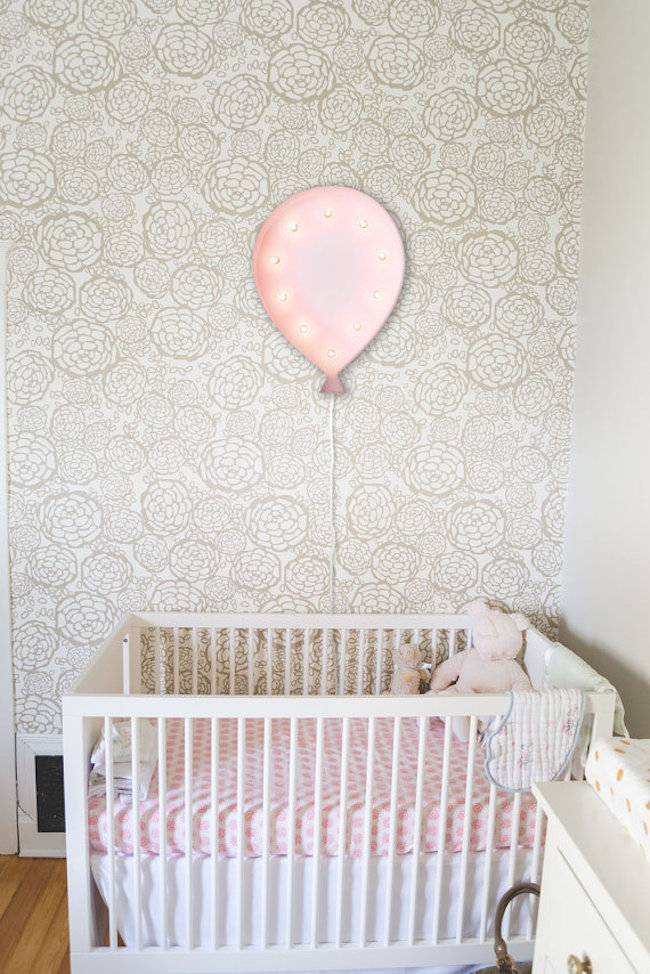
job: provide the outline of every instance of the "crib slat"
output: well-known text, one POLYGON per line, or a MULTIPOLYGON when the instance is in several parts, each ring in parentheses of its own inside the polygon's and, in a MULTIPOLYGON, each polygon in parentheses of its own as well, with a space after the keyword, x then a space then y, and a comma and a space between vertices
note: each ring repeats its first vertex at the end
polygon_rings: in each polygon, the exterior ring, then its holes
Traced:
POLYGON ((108 901, 109 923, 109 946, 111 950, 117 950, 116 890, 115 885, 115 825, 114 821, 115 807, 114 773, 112 723, 111 717, 106 716, 104 720, 106 777, 107 850, 108 856, 108 901))
POLYGON ((237 720, 238 734, 237 759, 237 912, 237 946, 240 951, 243 947, 244 897, 244 856, 245 828, 244 807, 245 739, 246 719, 238 716, 237 720))
POLYGON ((320 695, 325 695, 327 692, 327 669, 328 659, 329 637, 329 629, 322 629, 321 632, 322 642, 321 665, 320 690, 320 695))
POLYGON ((248 694, 253 696, 254 690, 254 629, 250 628, 248 631, 248 663, 247 667, 248 675, 248 694))
POLYGON ((193 908, 192 885, 193 839, 193 798, 192 791, 193 751, 193 718, 187 716, 184 720, 185 745, 184 750, 184 789, 185 811, 185 855, 186 859, 185 882, 186 922, 185 940, 187 949, 191 951, 193 947, 193 908))
POLYGON ((289 784, 287 834, 288 838, 287 861, 287 887, 286 944, 288 949, 293 948, 294 878, 295 840, 297 747, 297 718, 291 716, 290 723, 289 784))
MULTIPOLYGON (((540 869, 541 843, 543 831, 544 817, 544 813, 539 803, 536 803, 536 817, 533 844, 533 852, 531 868, 531 882, 535 883, 539 883, 540 879, 540 869)), ((535 900, 529 914, 527 925, 527 938, 532 939, 537 916, 537 912, 538 902, 535 900)))
POLYGON ((217 950, 219 943, 218 925, 219 915, 218 890, 219 829, 218 785, 219 769, 219 740, 220 722, 218 717, 211 717, 210 721, 211 739, 211 791, 210 795, 211 823, 210 901, 211 905, 211 945, 213 950, 217 950))
POLYGON ((452 657, 456 654, 457 650, 457 631, 454 629, 449 629, 448 636, 448 658, 452 657))
POLYGON ((364 693, 363 681, 365 660, 367 639, 367 631, 363 629, 359 630, 358 651, 358 668, 357 691, 357 695, 360 696, 364 693))
POLYGON ((415 803, 411 885, 408 930, 408 944, 413 946, 415 937, 415 925, 418 891, 418 879, 422 829, 422 814, 426 735, 428 717, 419 717, 418 756, 415 803))
POLYGON ((310 638, 310 629, 303 630, 303 695, 309 695, 309 672, 310 638))
POLYGON ((141 851, 140 828, 140 727, 138 718, 132 717, 131 722, 132 768, 132 825, 133 847, 135 932, 136 949, 141 950, 142 946, 141 878, 141 851))
POLYGON ((342 743, 340 789, 339 818, 339 837, 336 902, 336 937, 335 941, 337 948, 342 945, 343 900, 347 837, 347 807, 350 718, 344 717, 342 724, 342 743))
POLYGON ((268 948, 269 910, 269 887, 270 825, 270 805, 272 724, 270 717, 264 717, 263 769, 263 797, 262 802, 263 824, 262 894, 262 906, 261 915, 262 927, 261 940, 263 949, 268 948))
POLYGON ((124 694, 128 695, 135 691, 131 689, 131 636, 128 634, 122 638, 122 684, 124 694))
POLYGON ((369 881, 369 874, 371 851, 372 829, 372 799, 374 783, 375 724, 376 718, 371 716, 367 719, 368 731, 364 825, 364 837, 363 854, 359 945, 365 948, 367 940, 367 924, 369 881))
POLYGON ((232 697, 235 693, 235 629, 230 627, 229 636, 229 693, 232 697))
POLYGON ((460 876, 460 885, 457 916, 456 935, 457 942, 461 944, 463 937, 463 930, 468 862, 471 838, 473 780, 477 739, 477 718, 474 714, 470 720, 464 810, 463 833, 460 876))
POLYGON ((378 694, 382 692, 383 662, 384 629, 376 630, 376 666, 375 689, 375 693, 378 694))
POLYGON ((180 694, 180 659, 179 636, 179 632, 178 627, 173 627, 173 680, 174 694, 180 694))
POLYGON ((196 627, 192 627, 191 634, 192 660, 192 693, 197 696, 198 690, 198 633, 196 627))
POLYGON ((345 679, 347 660, 348 630, 343 628, 340 632, 340 649, 339 672, 339 692, 341 695, 345 694, 345 688, 346 684, 345 679))
POLYGON ((509 869, 508 873, 509 881, 509 886, 513 885, 516 871, 516 864, 520 826, 521 808, 521 804, 522 796, 521 792, 516 792, 514 795, 511 832, 511 838, 509 860, 509 869))
POLYGON ((164 692, 164 688, 162 666, 162 645, 161 630, 160 626, 155 626, 154 642, 155 662, 154 674, 155 686, 154 692, 157 694, 164 692))
MULTIPOLYGON (((421 635, 419 629, 413 629, 413 639, 414 645, 417 645, 420 649, 421 635)), ((424 661, 423 660, 423 655, 420 651, 420 662, 424 661)))
POLYGON ((490 902, 490 893, 492 858, 493 851, 496 808, 496 787, 492 782, 490 786, 486 832, 485 852, 480 927, 480 933, 479 937, 481 942, 486 942, 487 936, 487 921, 490 902))
POLYGON ((435 883, 435 896, 432 929, 432 944, 437 945, 439 937, 439 931, 443 867, 445 859, 445 854, 447 819, 447 809, 450 767, 451 721, 448 717, 445 724, 445 729, 443 749, 443 762, 440 803, 437 852, 437 865, 435 883))
POLYGON ((389 837, 384 926, 384 945, 389 947, 391 940, 392 900, 397 827, 397 807, 399 788, 399 770, 401 739, 402 718, 398 716, 393 719, 393 744, 392 757, 389 837))
MULTIPOLYGON (((508 873, 508 889, 514 884, 515 879, 519 832, 520 826, 521 802, 521 792, 514 793, 512 820, 508 873)), ((505 913, 503 924, 503 931, 504 939, 508 939, 510 932, 510 926, 512 914, 512 907, 505 913)))
POLYGON ((159 858, 160 880, 160 948, 167 951, 167 926, 167 769, 166 746, 166 718, 160 716, 157 720, 158 740, 158 780, 159 802, 159 858))
POLYGON ((432 649, 431 668, 431 678, 436 668, 437 660, 437 652, 438 630, 435 628, 429 630, 431 645, 432 649))
POLYGON ((312 948, 316 948, 318 944, 319 898, 319 869, 322 856, 321 844, 322 826, 323 758, 324 718, 319 716, 316 720, 316 752, 315 775, 314 812, 314 829, 312 867, 311 942, 312 948))
POLYGON ((266 694, 270 696, 273 692, 272 678, 273 668, 273 630, 269 628, 266 631, 267 668, 266 669, 266 694))
POLYGON ((545 814, 539 803, 536 803, 536 816, 533 845, 533 855, 531 869, 531 882, 539 882, 540 870, 540 863, 545 814))
POLYGON ((216 640, 216 630, 211 627, 210 634, 210 691, 213 696, 216 695, 217 689, 217 663, 216 659, 217 655, 216 640))
POLYGON ((284 659, 285 663, 284 686, 284 694, 288 695, 292 693, 291 682, 291 629, 287 628, 286 627, 284 637, 284 659))

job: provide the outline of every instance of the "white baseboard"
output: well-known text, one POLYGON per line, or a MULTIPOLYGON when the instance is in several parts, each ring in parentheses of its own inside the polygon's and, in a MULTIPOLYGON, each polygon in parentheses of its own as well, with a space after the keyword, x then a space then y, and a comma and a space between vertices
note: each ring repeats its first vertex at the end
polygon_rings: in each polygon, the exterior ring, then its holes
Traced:
POLYGON ((19 847, 19 856, 33 858, 64 858, 66 854, 66 838, 65 833, 38 832, 36 821, 30 818, 23 810, 19 808, 18 817, 19 847))
POLYGON ((26 857, 64 857, 66 848, 65 832, 39 832, 37 826, 37 808, 35 762, 36 755, 62 755, 62 735, 38 735, 18 734, 16 740, 18 812, 19 855, 26 857))

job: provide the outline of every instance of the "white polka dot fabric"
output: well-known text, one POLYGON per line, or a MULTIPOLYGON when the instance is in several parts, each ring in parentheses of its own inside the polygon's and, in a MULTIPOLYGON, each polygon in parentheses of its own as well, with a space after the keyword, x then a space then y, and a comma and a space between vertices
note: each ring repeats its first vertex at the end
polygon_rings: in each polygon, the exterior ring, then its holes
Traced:
POLYGON ((630 739, 617 737, 599 739, 591 750, 585 769, 585 776, 608 806, 639 844, 646 857, 650 859, 650 740, 630 739))
MULTIPOLYGON (((257 858, 263 854, 263 720, 251 719, 245 721, 244 780, 244 856, 257 858)), ((299 719, 297 736, 295 854, 305 856, 314 855, 316 719, 299 719)), ((219 734, 218 819, 218 852, 221 857, 237 856, 237 721, 221 718, 219 734)), ((366 719, 351 719, 345 822, 346 853, 353 857, 363 856, 368 730, 366 719)), ((193 722, 192 819, 193 852, 211 855, 212 814, 210 721, 198 718, 193 722)), ((328 717, 324 722, 321 854, 332 856, 339 853, 342 731, 342 720, 328 717)), ((382 855, 389 853, 391 776, 394 724, 392 717, 376 720, 373 774, 371 855, 382 855)), ((285 855, 289 847, 289 786, 290 720, 273 718, 270 820, 270 855, 285 855)), ((166 815, 167 853, 172 855, 185 853, 184 726, 182 719, 167 721, 167 778, 166 815)), ((418 725, 416 718, 404 718, 401 729, 400 768, 397 808, 396 853, 407 854, 413 850, 415 829, 414 814, 417 765, 418 725)), ((422 812, 421 852, 438 852, 444 725, 431 719, 427 733, 422 812)), ((467 761, 467 746, 454 741, 451 748, 445 850, 454 852, 462 849, 467 761)), ((478 745, 473 778, 470 850, 481 851, 486 848, 489 790, 482 748, 478 745)), ((160 817, 157 770, 146 799, 140 805, 140 844, 143 852, 160 854, 160 817)), ((133 813, 129 798, 115 799, 114 818, 115 849, 122 854, 133 854, 133 813)), ((107 850, 107 819, 105 794, 89 799, 90 846, 99 851, 107 850)), ((512 828, 512 794, 496 791, 495 849, 510 848, 512 828)), ((528 793, 521 798, 518 846, 532 847, 535 822, 535 802, 528 793)))

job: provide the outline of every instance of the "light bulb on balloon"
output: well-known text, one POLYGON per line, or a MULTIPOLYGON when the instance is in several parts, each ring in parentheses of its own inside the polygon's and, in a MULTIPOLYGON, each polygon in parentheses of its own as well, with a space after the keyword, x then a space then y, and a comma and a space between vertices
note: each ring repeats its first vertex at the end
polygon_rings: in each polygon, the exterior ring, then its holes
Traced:
POLYGON ((328 393, 346 392, 338 374, 359 354, 384 325, 396 302, 403 284, 405 262, 402 238, 393 218, 377 201, 359 191, 344 187, 315 187, 290 197, 275 209, 260 230, 253 250, 253 270, 256 285, 265 308, 282 334, 311 361, 325 371, 326 379, 321 391, 328 393), (277 265, 282 262, 282 283, 286 289, 278 292, 277 265), (381 263, 381 289, 377 287, 377 261, 381 263), (279 260, 285 246, 287 257, 279 260))

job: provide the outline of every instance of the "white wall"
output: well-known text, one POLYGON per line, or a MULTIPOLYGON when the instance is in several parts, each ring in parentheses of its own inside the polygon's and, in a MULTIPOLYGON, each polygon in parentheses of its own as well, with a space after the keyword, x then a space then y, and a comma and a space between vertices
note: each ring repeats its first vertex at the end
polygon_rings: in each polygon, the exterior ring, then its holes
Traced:
POLYGON ((650 738, 650 634, 648 606, 650 602, 650 319, 650 5, 647 0, 592 0, 587 119, 584 168, 584 200, 579 298, 574 430, 567 522, 561 638, 595 664, 617 684, 627 709, 631 734, 650 738))

